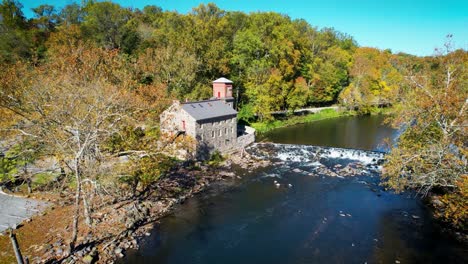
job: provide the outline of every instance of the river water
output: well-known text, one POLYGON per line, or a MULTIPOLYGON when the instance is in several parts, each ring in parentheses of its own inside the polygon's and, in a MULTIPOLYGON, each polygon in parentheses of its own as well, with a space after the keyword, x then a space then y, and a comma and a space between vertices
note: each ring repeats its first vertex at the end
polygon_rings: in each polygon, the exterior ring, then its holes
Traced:
POLYGON ((385 118, 381 115, 375 116, 353 117, 345 117, 333 119, 328 119, 317 122, 303 124, 277 129, 270 132, 264 136, 259 137, 258 141, 269 141, 277 143, 315 145, 316 146, 324 146, 373 150, 384 151, 388 149, 388 145, 398 134, 396 130, 392 129, 388 126, 383 125, 385 118), (390 139, 390 142, 386 142, 386 139, 390 139))
POLYGON ((385 149, 384 138, 395 138, 398 132, 381 124, 383 118, 379 116, 331 119, 277 130, 265 136, 261 141, 271 141, 283 144, 259 144, 250 149, 253 155, 272 160, 273 166, 249 172, 243 171, 241 180, 224 181, 213 185, 205 192, 176 207, 172 214, 164 218, 141 244, 140 250, 128 252, 122 263, 468 263, 467 250, 448 236, 443 234, 421 201, 411 193, 397 194, 383 190, 379 183, 380 159, 384 154, 374 152, 348 150, 352 148, 381 151, 385 149), (307 147, 303 145, 329 146, 349 149, 307 147))

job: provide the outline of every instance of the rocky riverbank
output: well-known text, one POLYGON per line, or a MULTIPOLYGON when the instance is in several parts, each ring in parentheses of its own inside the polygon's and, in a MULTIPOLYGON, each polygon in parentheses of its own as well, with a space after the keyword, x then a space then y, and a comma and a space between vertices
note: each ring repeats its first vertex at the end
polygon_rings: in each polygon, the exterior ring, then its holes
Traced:
MULTIPOLYGON (((237 166, 246 170, 253 170, 261 166, 269 166, 269 161, 261 161, 252 157, 247 153, 235 153, 218 166, 209 166, 198 162, 187 167, 181 165, 174 169, 165 177, 143 191, 137 192, 134 197, 127 199, 117 199, 113 197, 107 197, 105 204, 95 205, 92 214, 93 224, 91 228, 80 222, 80 231, 76 248, 72 253, 68 252, 68 244, 71 228, 71 214, 73 206, 71 197, 49 196, 43 198, 53 204, 45 213, 26 222, 23 226, 16 230, 24 255, 33 263, 112 263, 117 259, 123 257, 128 249, 138 249, 139 240, 150 234, 151 230, 158 220, 168 214, 175 205, 204 190, 213 182, 224 180, 236 180, 241 177, 234 173, 232 167, 237 166), (42 228, 42 240, 36 231, 42 228), (28 244, 28 239, 35 242, 28 244), (30 235, 39 236, 32 239, 30 235), (53 221, 59 217, 61 221, 53 221)), ((8 262, 14 260, 10 252, 0 255, 0 262, 8 262)), ((8 243, 0 237, 0 246, 11 247, 8 243)))

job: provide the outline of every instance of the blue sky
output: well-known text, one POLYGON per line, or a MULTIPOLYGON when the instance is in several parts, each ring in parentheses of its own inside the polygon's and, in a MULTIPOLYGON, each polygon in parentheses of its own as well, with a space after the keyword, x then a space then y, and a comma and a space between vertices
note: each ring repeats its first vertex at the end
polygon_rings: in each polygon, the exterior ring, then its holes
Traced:
MULTIPOLYGON (((175 10, 181 13, 186 13, 201 3, 215 2, 221 9, 229 11, 242 11, 246 12, 267 11, 273 11, 288 15, 292 18, 302 18, 318 28, 327 27, 332 27, 342 32, 349 34, 355 38, 359 45, 375 47, 382 49, 390 49, 394 52, 400 51, 416 55, 433 55, 434 48, 443 46, 446 34, 453 34, 454 47, 468 49, 468 0, 353 0, 221 0, 217 1, 177 0, 137 0, 131 1, 113 0, 125 7, 141 8, 148 4, 160 6, 165 10, 175 10)), ((46 3, 60 8, 74 1, 72 0, 19 0, 24 6, 23 11, 28 18, 32 16, 31 8, 46 3)))

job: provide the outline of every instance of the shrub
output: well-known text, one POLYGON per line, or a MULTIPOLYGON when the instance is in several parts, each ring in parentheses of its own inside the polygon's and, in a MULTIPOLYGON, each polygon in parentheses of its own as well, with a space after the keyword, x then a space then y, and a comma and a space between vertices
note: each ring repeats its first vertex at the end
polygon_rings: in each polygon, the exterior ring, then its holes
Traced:
POLYGON ((221 153, 220 152, 216 150, 216 151, 212 153, 209 160, 208 159, 208 164, 211 165, 217 166, 226 159, 221 155, 221 153))
POLYGON ((457 182, 457 191, 443 195, 441 198, 441 202, 444 204, 443 209, 436 213, 436 216, 444 220, 444 221, 452 223, 453 226, 462 230, 467 230, 468 226, 468 176, 466 175, 462 177, 461 176, 461 180, 457 182))
POLYGON ((253 106, 250 104, 244 104, 240 109, 238 116, 239 121, 243 121, 247 123, 251 123, 252 122, 256 119, 253 106))

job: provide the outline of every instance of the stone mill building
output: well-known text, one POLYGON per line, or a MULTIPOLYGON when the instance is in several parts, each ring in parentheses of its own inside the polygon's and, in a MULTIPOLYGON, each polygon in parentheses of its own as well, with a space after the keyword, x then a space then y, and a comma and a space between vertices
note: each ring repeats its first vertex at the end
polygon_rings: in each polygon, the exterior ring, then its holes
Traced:
POLYGON ((187 102, 183 103, 176 101, 160 115, 161 132, 167 134, 174 136, 183 135, 193 137, 196 141, 196 157, 203 158, 217 149, 222 153, 228 153, 240 149, 255 141, 254 129, 249 127, 242 126, 238 126, 237 121, 237 112, 234 108, 233 86, 233 82, 225 78, 219 78, 213 82, 213 97, 207 100, 187 102))

